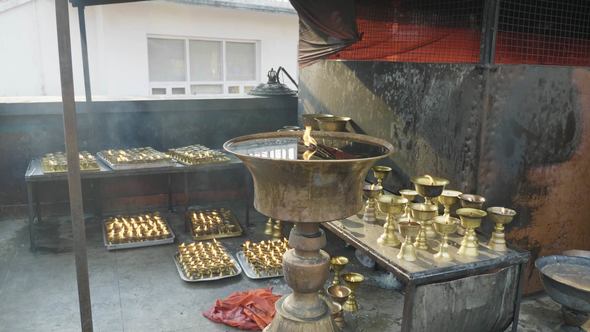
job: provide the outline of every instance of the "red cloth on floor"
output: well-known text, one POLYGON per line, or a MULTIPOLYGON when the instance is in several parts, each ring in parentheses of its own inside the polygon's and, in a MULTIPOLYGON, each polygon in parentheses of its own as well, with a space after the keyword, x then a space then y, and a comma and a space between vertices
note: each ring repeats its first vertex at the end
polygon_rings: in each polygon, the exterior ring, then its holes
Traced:
POLYGON ((218 323, 223 323, 227 325, 245 330, 263 330, 272 320, 275 313, 275 302, 282 296, 273 294, 271 288, 262 288, 239 292, 234 292, 223 300, 217 300, 214 306, 202 314, 207 318, 218 323))

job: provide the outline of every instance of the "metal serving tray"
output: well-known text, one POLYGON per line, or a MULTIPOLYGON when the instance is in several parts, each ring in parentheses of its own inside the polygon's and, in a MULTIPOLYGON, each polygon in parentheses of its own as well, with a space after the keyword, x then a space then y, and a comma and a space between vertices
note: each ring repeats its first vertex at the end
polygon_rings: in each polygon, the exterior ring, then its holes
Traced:
POLYGON ((251 267, 246 258, 244 255, 243 251, 240 251, 236 253, 236 255, 237 259, 243 270, 246 276, 251 279, 265 279, 283 277, 283 273, 281 273, 270 275, 257 275, 251 267))
MULTIPOLYGON (((189 230, 193 240, 197 241, 201 241, 215 239, 229 238, 234 237, 238 237, 243 234, 243 230, 236 216, 230 210, 229 222, 234 225, 236 230, 233 232, 218 234, 210 234, 197 236, 194 232, 193 226, 189 216, 185 216, 185 220, 186 226, 189 230)), ((189 209, 187 213, 205 211, 212 210, 214 209, 207 209, 191 210, 189 209)))
POLYGON ((123 164, 119 165, 117 164, 113 164, 104 157, 100 151, 96 155, 97 159, 104 163, 110 168, 114 170, 142 169, 161 168, 171 168, 177 165, 173 160, 165 160, 154 162, 134 164, 123 164))
POLYGON ((167 226, 170 231, 170 235, 168 238, 162 239, 153 240, 149 240, 134 242, 123 243, 113 244, 108 243, 107 238, 105 225, 104 220, 102 225, 103 235, 103 241, 105 246, 107 250, 111 251, 112 250, 126 249, 153 246, 174 243, 175 239, 175 234, 173 230, 167 220, 164 220, 167 226))
POLYGON ((242 269, 236 260, 232 255, 228 253, 228 255, 233 261, 237 272, 233 274, 227 275, 208 278, 196 279, 190 279, 185 275, 183 270, 178 261, 178 253, 175 253, 173 259, 176 267, 180 277, 183 281, 188 282, 198 282, 211 281, 223 279, 237 276, 242 273, 242 269))

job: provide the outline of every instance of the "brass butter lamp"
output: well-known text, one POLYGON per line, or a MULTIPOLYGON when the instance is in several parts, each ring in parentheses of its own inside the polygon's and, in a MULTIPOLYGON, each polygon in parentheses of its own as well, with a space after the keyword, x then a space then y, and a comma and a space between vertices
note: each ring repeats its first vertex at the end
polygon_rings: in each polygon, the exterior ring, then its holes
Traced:
MULTIPOLYGON (((466 208, 471 208, 476 209, 483 210, 483 206, 485 203, 486 199, 482 196, 474 194, 462 194, 459 196, 461 207, 466 208)), ((465 228, 461 225, 460 224, 456 232, 460 235, 465 235, 465 228)))
POLYGON ((335 256, 337 257, 332 257, 330 260, 330 265, 334 273, 334 276, 331 285, 338 285, 341 283, 340 280, 340 274, 341 272, 349 262, 348 258, 344 256, 335 256))
MULTIPOLYGON (((436 198, 441 195, 445 187, 449 182, 449 180, 443 178, 426 175, 414 177, 410 180, 413 183, 418 194, 424 198, 426 204, 434 206, 436 210, 436 215, 438 215, 438 206, 435 201, 436 198)), ((430 238, 434 238, 436 235, 432 226, 432 222, 431 221, 434 217, 427 221, 426 220, 424 225, 425 229, 426 237, 430 238)))
POLYGON ((351 289, 343 285, 333 285, 327 288, 327 293, 330 297, 339 307, 339 311, 333 314, 334 319, 337 326, 341 328, 345 325, 342 311, 345 303, 348 299, 351 293, 351 289))
POLYGON ((409 222, 399 222, 398 226, 400 233, 404 239, 399 252, 397 258, 412 262, 417 260, 416 250, 413 244, 413 238, 415 238, 420 230, 420 224, 415 222, 407 221, 409 222))
MULTIPOLYGON (((384 166, 378 165, 380 166, 376 166, 372 167, 373 174, 377 181, 377 185, 382 187, 383 188, 383 181, 392 170, 390 167, 384 166)), ((382 190, 381 192, 383 193, 383 189, 382 190)))
POLYGON ((397 218, 402 215, 408 202, 408 200, 402 197, 395 195, 381 195, 378 199, 378 204, 379 208, 382 212, 387 213, 386 221, 383 227, 385 232, 377 239, 378 243, 384 246, 394 247, 402 244, 395 234, 396 226, 395 222, 397 218))
POLYGON ((334 115, 328 114, 320 114, 314 113, 316 114, 303 114, 302 117, 303 123, 305 127, 312 127, 312 130, 316 131, 320 130, 318 121, 315 119, 322 118, 334 117, 334 115))
POLYGON ((439 202, 444 206, 444 215, 448 218, 452 217, 451 216, 451 210, 452 206, 456 204, 459 200, 459 197, 462 193, 458 191, 452 190, 444 190, 438 198, 439 202))
POLYGON ((405 220, 409 220, 410 216, 410 205, 414 200, 417 195, 418 195, 416 191, 411 189, 403 189, 399 191, 400 195, 408 200, 408 204, 406 206, 404 213, 403 219, 405 220))
POLYGON ((477 209, 469 208, 461 208, 456 211, 457 215, 460 217, 462 226, 466 229, 465 234, 461 242, 461 245, 457 253, 459 255, 467 256, 472 257, 476 257, 479 255, 478 244, 475 229, 481 225, 482 220, 487 214, 485 211, 477 209))
POLYGON ((377 222, 376 215, 376 211, 377 199, 382 192, 382 187, 379 185, 371 184, 367 184, 363 186, 363 193, 367 199, 364 207, 363 216, 363 221, 369 223, 373 224, 377 222))
POLYGON ((428 250, 427 236, 426 233, 426 223, 430 221, 436 217, 438 213, 438 208, 434 205, 423 203, 415 203, 410 205, 412 218, 420 224, 420 229, 417 236, 414 245, 417 249, 424 250, 428 250))
POLYGON ((487 209, 488 216, 495 224, 495 228, 492 234, 492 236, 489 242, 489 245, 492 250, 502 252, 507 250, 504 231, 504 226, 512 221, 517 212, 514 210, 502 207, 491 207, 487 209))
POLYGON ((459 221, 459 219, 448 216, 436 216, 433 225, 436 232, 440 234, 442 237, 438 252, 434 255, 434 259, 442 261, 450 261, 453 259, 450 255, 448 250, 449 246, 448 241, 448 235, 453 233, 456 231, 459 221))
POLYGON ((349 272, 342 275, 343 280, 344 280, 347 286, 351 291, 350 295, 346 301, 343 306, 343 311, 354 312, 358 311, 359 307, 358 303, 356 299, 356 292, 359 285, 364 281, 364 277, 361 273, 349 272))
POLYGON ((266 332, 307 332, 312 331, 335 332, 338 328, 333 321, 328 301, 317 294, 329 277, 330 256, 322 249, 326 244, 326 235, 320 227, 320 223, 348 218, 361 210, 364 202, 361 194, 366 174, 374 163, 392 154, 394 148, 389 142, 369 136, 349 133, 318 131, 311 132, 314 141, 300 132, 272 132, 249 135, 232 139, 223 145, 226 150, 241 159, 254 178, 254 207, 262 214, 275 219, 294 223, 289 238, 289 245, 293 248, 286 251, 282 260, 285 281, 293 292, 284 296, 275 303, 276 312, 272 322, 266 328, 266 332), (336 145, 348 158, 330 152, 336 145), (269 151, 282 150, 280 158, 269 151), (317 152, 321 151, 311 158, 308 152, 317 152), (306 140, 310 148, 304 148, 306 140), (302 148, 307 150, 300 154, 302 148))

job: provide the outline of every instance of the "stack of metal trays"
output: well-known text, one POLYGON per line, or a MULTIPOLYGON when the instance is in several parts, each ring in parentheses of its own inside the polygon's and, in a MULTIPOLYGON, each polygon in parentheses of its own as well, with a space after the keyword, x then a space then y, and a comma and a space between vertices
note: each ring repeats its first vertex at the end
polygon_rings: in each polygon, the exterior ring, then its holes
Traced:
POLYGON ((272 240, 253 243, 247 240, 242 246, 242 251, 239 251, 236 255, 239 262, 247 276, 252 279, 260 279, 280 277, 283 277, 282 263, 283 255, 289 248, 287 239, 280 240, 272 240))
POLYGON ((187 282, 197 282, 217 280, 231 277, 239 275, 242 271, 241 267, 221 243, 214 240, 207 242, 195 242, 187 244, 181 243, 178 247, 178 251, 174 257, 174 261, 181 279, 187 282))
POLYGON ((189 229, 194 240, 204 240, 225 238, 241 236, 243 231, 235 215, 229 209, 221 208, 216 209, 189 210, 186 214, 186 222, 189 229))
POLYGON ((173 243, 175 239, 174 232, 164 217, 157 212, 151 213, 123 216, 117 216, 108 218, 104 220, 103 231, 103 238, 105 246, 108 250, 113 250, 152 246, 157 245, 173 243))
POLYGON ((96 156, 113 170, 140 169, 143 168, 151 168, 174 167, 175 165, 170 156, 162 152, 156 150, 151 147, 143 147, 124 150, 118 149, 111 149, 98 152, 96 156))

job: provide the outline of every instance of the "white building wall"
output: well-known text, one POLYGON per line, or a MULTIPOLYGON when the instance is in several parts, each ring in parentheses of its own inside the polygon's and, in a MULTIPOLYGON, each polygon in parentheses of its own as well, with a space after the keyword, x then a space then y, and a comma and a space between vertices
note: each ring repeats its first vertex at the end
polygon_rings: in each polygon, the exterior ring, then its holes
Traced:
MULTIPOLYGON (((261 47, 260 79, 265 80, 267 71, 272 67, 284 66, 288 72, 297 77, 297 60, 298 20, 296 15, 278 14, 236 9, 208 7, 160 1, 148 1, 123 4, 86 7, 86 16, 91 80, 93 95, 114 97, 145 96, 149 95, 147 40, 148 35, 259 40, 261 47)), ((0 96, 21 96, 60 95, 54 0, 34 0, 20 6, 0 12, 0 96)), ((70 22, 76 95, 82 96, 84 92, 77 10, 70 7, 70 22)))

